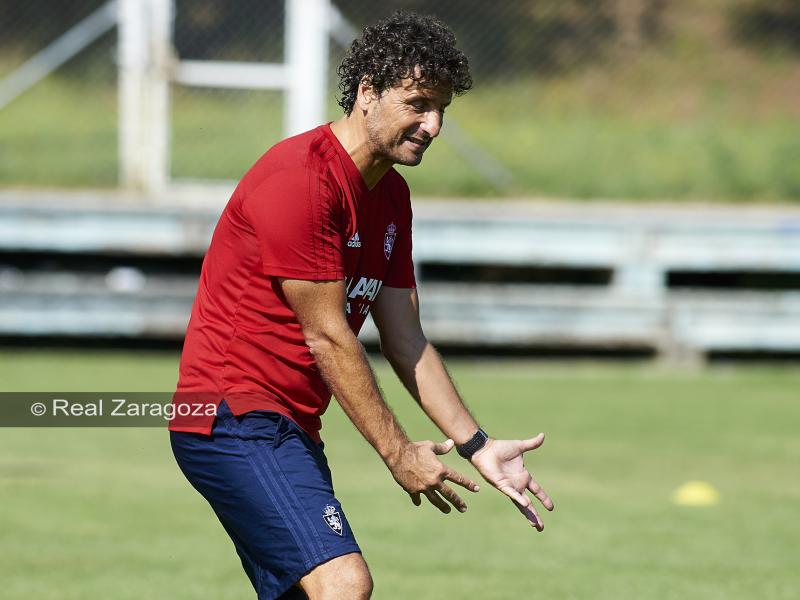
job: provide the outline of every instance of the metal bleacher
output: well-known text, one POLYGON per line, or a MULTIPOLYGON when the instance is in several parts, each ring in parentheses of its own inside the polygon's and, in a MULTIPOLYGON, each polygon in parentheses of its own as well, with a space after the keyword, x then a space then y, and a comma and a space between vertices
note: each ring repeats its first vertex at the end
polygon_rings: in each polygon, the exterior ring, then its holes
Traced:
MULTIPOLYGON (((481 349, 586 348, 614 351, 638 349, 672 359, 695 359, 714 352, 799 352, 800 344, 800 210, 788 208, 647 207, 607 204, 564 204, 540 202, 440 202, 430 200, 415 203, 414 247, 425 331, 437 343, 481 349)), ((7 191, 0 193, 0 336, 180 339, 184 331, 196 285, 196 273, 183 267, 172 272, 170 265, 199 265, 226 194, 222 189, 213 194, 185 192, 166 200, 148 201, 114 192, 51 194, 7 191)), ((369 324, 362 337, 375 341, 375 331, 369 324)))

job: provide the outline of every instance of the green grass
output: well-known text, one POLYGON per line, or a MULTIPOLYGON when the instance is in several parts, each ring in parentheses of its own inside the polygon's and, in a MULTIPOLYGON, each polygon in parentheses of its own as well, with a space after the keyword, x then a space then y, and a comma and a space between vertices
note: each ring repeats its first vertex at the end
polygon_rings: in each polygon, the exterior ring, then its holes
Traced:
POLYGON ((118 164, 117 159, 117 134, 116 91, 109 86, 87 86, 64 80, 52 78, 35 87, 0 111, 0 183, 7 185, 97 187, 108 187, 116 184, 118 164))
MULTIPOLYGON (((765 89, 790 76, 793 67, 774 67, 770 76, 749 88, 697 74, 659 80, 645 74, 664 71, 655 59, 628 72, 597 73, 591 71, 556 80, 518 80, 508 83, 486 82, 455 102, 447 114, 486 152, 504 165, 515 181, 511 187, 499 191, 468 163, 446 136, 430 148, 421 167, 402 169, 416 196, 532 196, 645 200, 790 201, 800 199, 800 116, 786 99, 792 88, 774 90, 772 99, 762 97, 765 89)), ((86 85, 52 76, 0 111, 0 185, 111 187, 117 180, 116 93, 110 86, 86 85)), ((278 93, 173 89, 171 174, 176 178, 237 180, 264 150, 281 138, 282 97, 278 93)), ((338 117, 332 105, 328 117, 338 117)))
POLYGON ((173 176, 177 178, 228 179, 238 180, 256 159, 281 138, 283 107, 283 95, 277 92, 250 92, 207 90, 199 90, 174 89, 173 100, 174 119, 172 169, 173 176))
MULTIPOLYGON (((488 487, 469 499, 468 513, 442 515, 430 506, 415 508, 334 404, 322 430, 338 491, 376 578, 376 598, 548 598, 679 599, 794 598, 800 585, 797 560, 800 439, 797 371, 747 368, 686 372, 661 371, 650 367, 549 365, 522 363, 453 363, 453 374, 484 426, 495 435, 514 437, 547 431, 548 442, 526 462, 557 502, 543 535, 532 531, 508 502, 488 487), (721 492, 721 504, 710 508, 676 507, 669 496, 678 485, 693 479, 707 480, 721 492)), ((253 596, 230 543, 207 506, 182 477, 173 462, 163 429, 8 429, 3 432, 0 459, 0 554, 3 558, 3 597, 11 600, 247 598, 253 596)), ((0 354, 2 390, 170 390, 177 376, 175 354, 18 352, 0 354)), ((393 406, 413 438, 439 437, 381 365, 378 374, 393 406)))

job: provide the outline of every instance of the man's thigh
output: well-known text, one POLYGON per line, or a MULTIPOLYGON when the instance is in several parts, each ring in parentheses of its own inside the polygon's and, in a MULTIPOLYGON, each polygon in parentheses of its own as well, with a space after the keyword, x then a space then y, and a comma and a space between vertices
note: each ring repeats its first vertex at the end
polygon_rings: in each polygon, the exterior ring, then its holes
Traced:
POLYGON ((178 464, 190 482, 209 502, 235 545, 243 565, 261 600, 278 598, 317 567, 342 555, 360 552, 340 505, 334 495, 328 467, 322 450, 292 421, 275 413, 253 413, 236 418, 222 404, 211 438, 194 434, 173 433, 172 442, 178 464))

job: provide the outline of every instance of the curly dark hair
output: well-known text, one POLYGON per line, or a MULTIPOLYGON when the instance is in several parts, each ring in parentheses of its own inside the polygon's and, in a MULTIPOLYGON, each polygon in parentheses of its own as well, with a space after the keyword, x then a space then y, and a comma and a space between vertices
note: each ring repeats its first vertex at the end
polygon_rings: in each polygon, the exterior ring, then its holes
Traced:
POLYGON ((379 94, 406 77, 430 86, 447 85, 455 95, 461 95, 473 86, 467 57, 455 47, 456 38, 449 28, 433 16, 397 11, 391 16, 363 30, 361 37, 353 41, 345 58, 337 70, 340 80, 339 87, 342 94, 339 104, 347 115, 351 114, 362 78, 368 78, 374 91, 379 94))

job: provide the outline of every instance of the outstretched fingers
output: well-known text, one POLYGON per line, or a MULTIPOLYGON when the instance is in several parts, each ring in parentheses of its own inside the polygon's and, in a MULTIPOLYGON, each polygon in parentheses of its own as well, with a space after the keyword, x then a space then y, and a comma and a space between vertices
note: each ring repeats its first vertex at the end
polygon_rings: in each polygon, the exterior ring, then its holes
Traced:
POLYGON ((512 502, 526 518, 532 527, 536 528, 540 533, 544 528, 544 524, 540 516, 532 503, 525 507, 521 506, 517 502, 512 500, 512 502))
MULTIPOLYGON (((527 489, 537 498, 548 511, 552 511, 554 507, 553 501, 532 476, 527 485, 527 489)), ((532 438, 520 441, 520 449, 522 453, 539 448, 543 444, 545 437, 545 433, 540 433, 532 438)))
POLYGON ((425 495, 431 503, 435 506, 442 512, 446 514, 450 512, 451 510, 450 506, 433 490, 429 489, 424 492, 425 495))
MULTIPOLYGON (((467 505, 459 495, 449 486, 444 481, 449 480, 471 491, 476 492, 479 490, 479 486, 471 480, 457 471, 447 470, 442 476, 442 481, 434 487, 435 491, 429 490, 435 498, 440 499, 439 494, 453 505, 458 511, 464 513, 467 509, 467 505)), ((442 510, 440 505, 431 500, 434 504, 442 510)), ((447 510, 442 512, 449 512, 449 506, 447 506, 447 510)))
POLYGON ((441 483, 435 490, 451 503, 458 511, 464 513, 467 509, 467 505, 455 491, 444 483, 441 483))
POLYGON ((464 475, 457 471, 449 470, 442 476, 443 480, 448 480, 461 486, 473 492, 478 492, 480 488, 479 485, 464 475))
POLYGON ((532 438, 520 441, 520 451, 525 452, 539 448, 543 444, 545 437, 545 433, 539 433, 538 435, 532 438))
POLYGON ((552 511, 554 507, 553 501, 533 477, 532 476, 529 482, 527 488, 542 504, 548 511, 552 511))
POLYGON ((544 530, 544 524, 533 503, 528 496, 519 492, 510 486, 497 488, 502 492, 508 496, 519 510, 527 519, 531 525, 539 531, 544 530))

